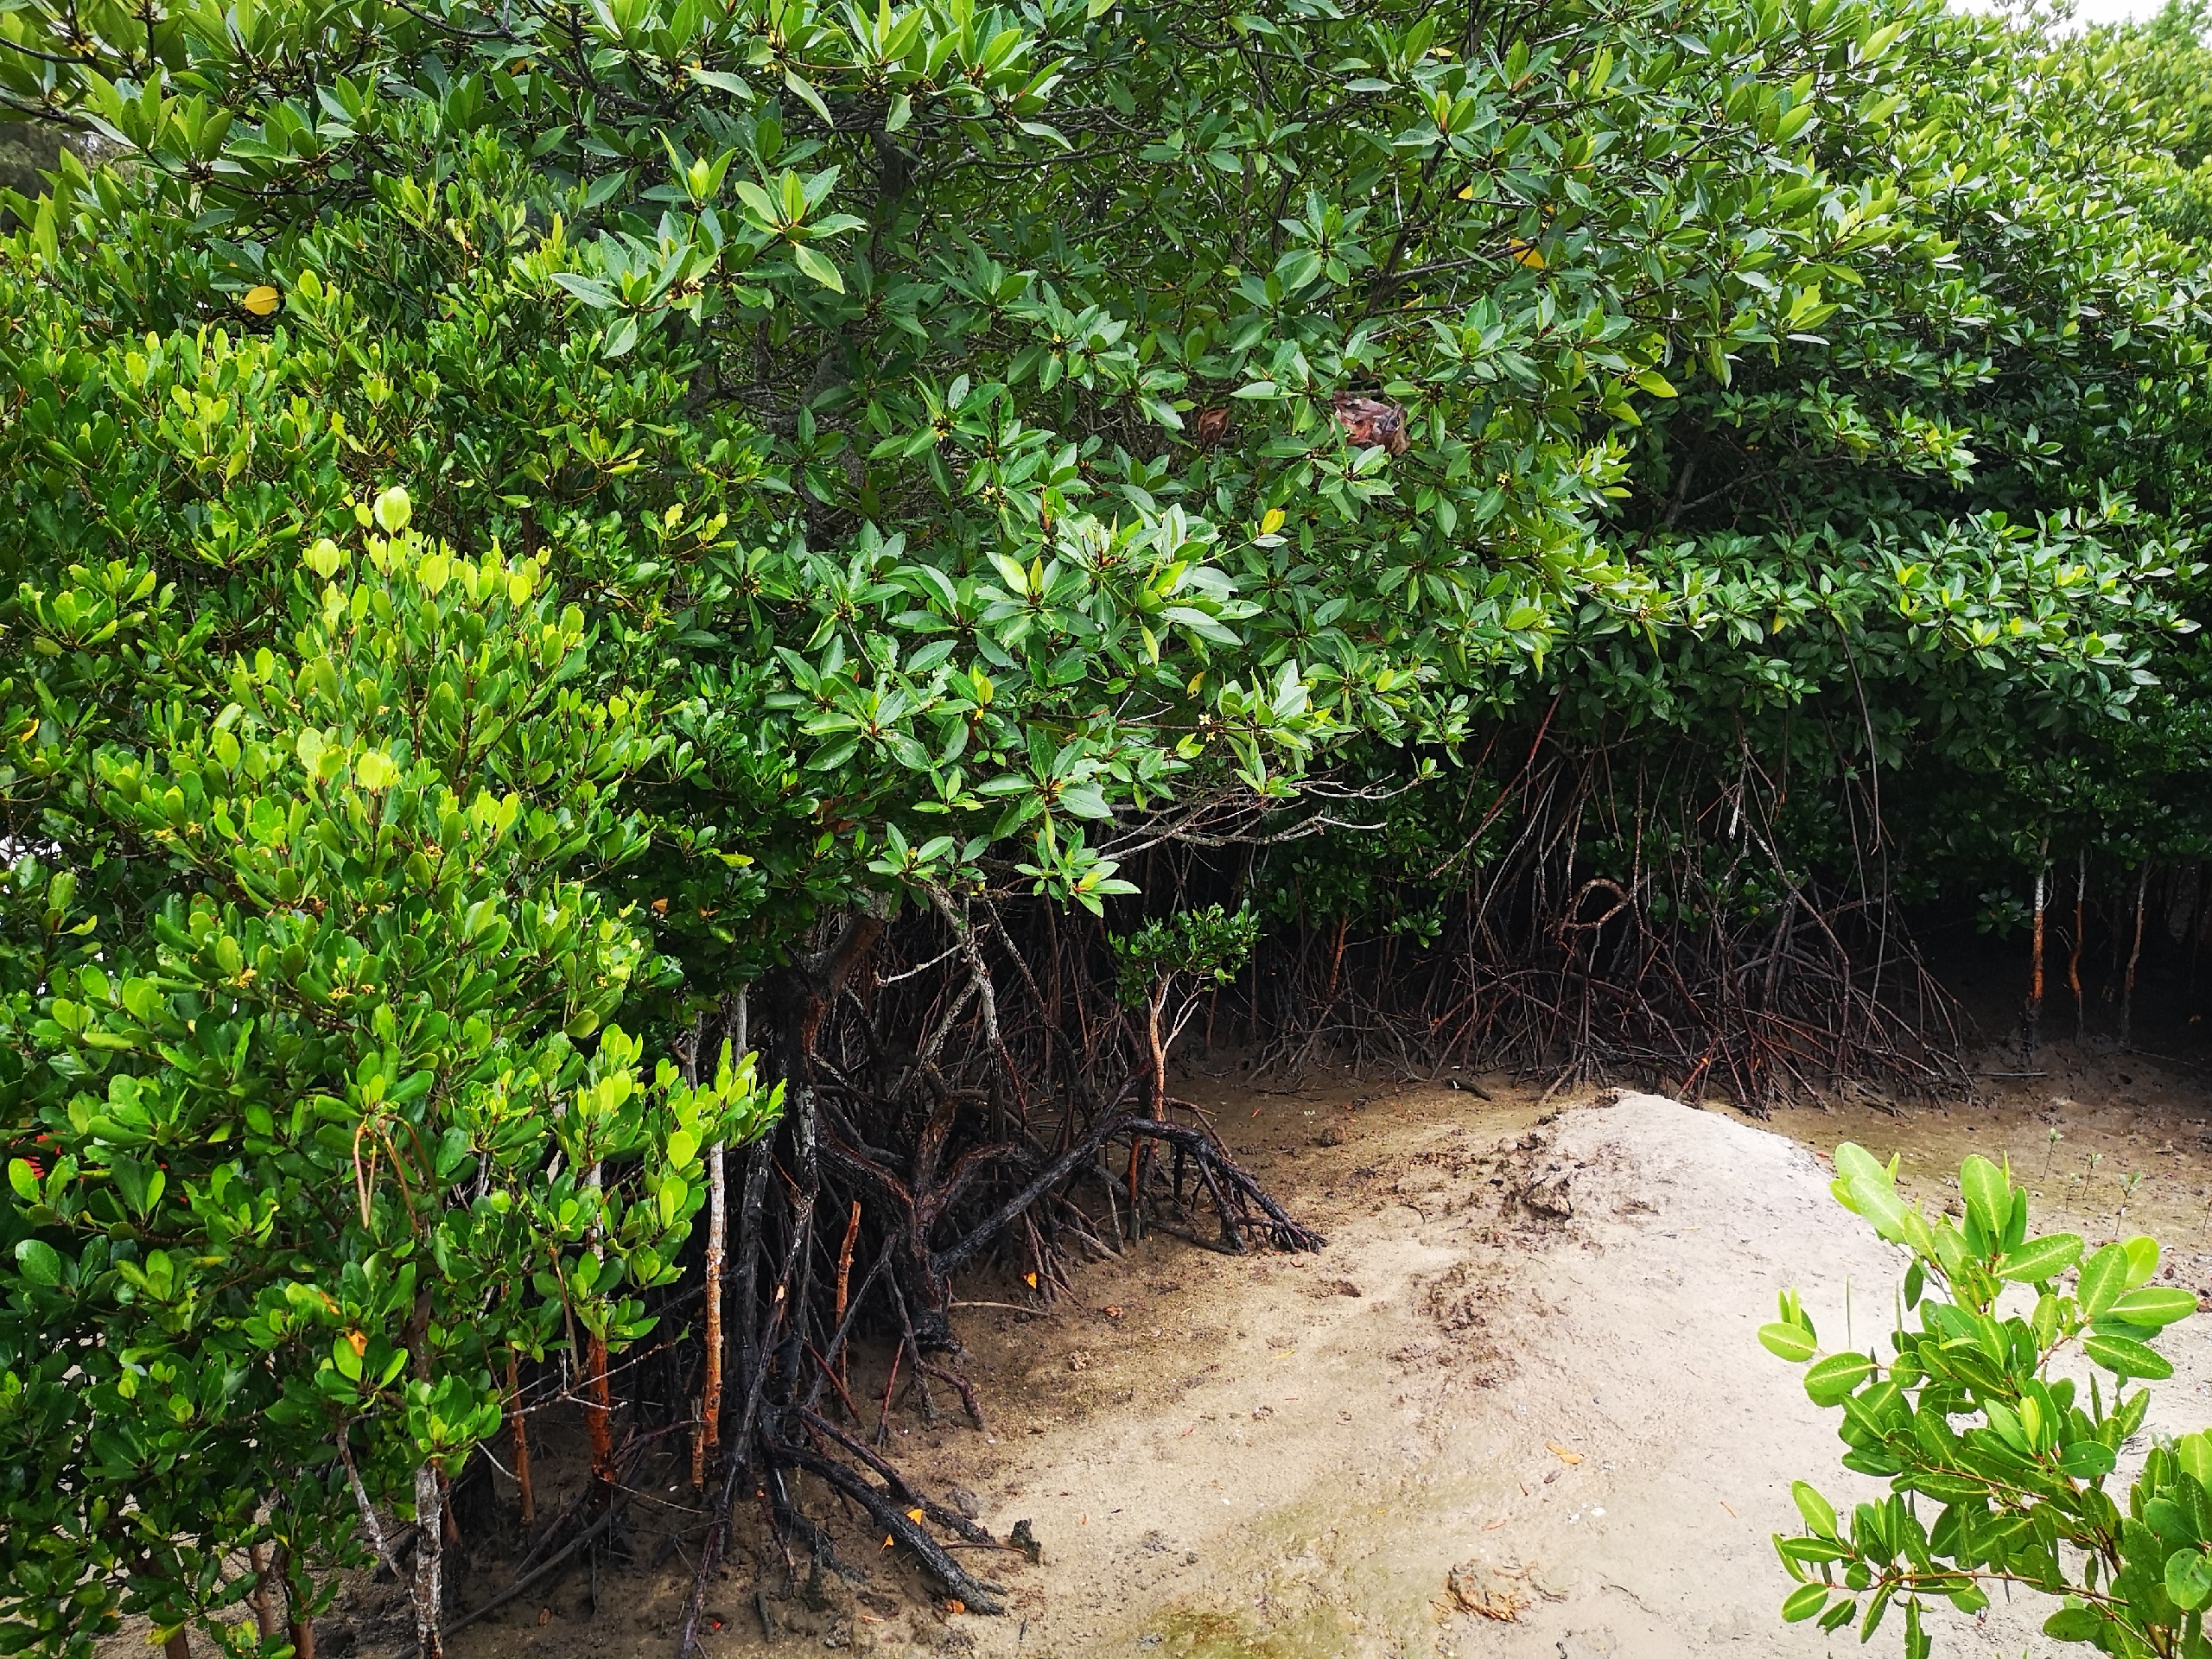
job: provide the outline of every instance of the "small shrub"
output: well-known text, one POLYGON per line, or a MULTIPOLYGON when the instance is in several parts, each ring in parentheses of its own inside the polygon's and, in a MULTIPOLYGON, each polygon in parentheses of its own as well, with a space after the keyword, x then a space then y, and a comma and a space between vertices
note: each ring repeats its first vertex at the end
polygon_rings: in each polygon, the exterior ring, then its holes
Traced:
POLYGON ((1901 1602, 1908 1659, 1932 1651, 1922 1612, 1933 1598, 1972 1614, 1988 1605, 1991 1585, 2019 1586, 2058 1599, 2044 1633, 2128 1659, 2212 1659, 2202 1622, 2212 1584, 2212 1437, 2202 1432, 2153 1446, 2120 1504, 2107 1490, 2121 1452, 2145 1421, 2150 1393, 2128 1382, 2169 1378, 2173 1366, 2153 1345, 2164 1331, 2197 1309, 2192 1292, 2152 1284, 2160 1250, 2145 1236, 2088 1253, 2075 1234, 2029 1235, 2029 1195, 1990 1160, 1972 1156, 1959 1171, 1964 1218, 1925 1217, 1895 1189, 1895 1169, 1848 1142, 1836 1150, 1835 1197, 1909 1255, 1888 1363, 1872 1352, 1824 1352, 1796 1293, 1783 1294, 1779 1318, 1758 1333, 1768 1350, 1807 1369, 1804 1386, 1816 1403, 1840 1410, 1845 1468, 1889 1479, 1891 1496, 1841 1514, 1808 1483, 1792 1489, 1806 1531, 1774 1542, 1797 1586, 1783 1604, 1783 1618, 1834 1631, 1856 1620, 1866 1641, 1901 1602), (2057 1375, 2062 1361, 2086 1359, 2087 1377, 2057 1375))

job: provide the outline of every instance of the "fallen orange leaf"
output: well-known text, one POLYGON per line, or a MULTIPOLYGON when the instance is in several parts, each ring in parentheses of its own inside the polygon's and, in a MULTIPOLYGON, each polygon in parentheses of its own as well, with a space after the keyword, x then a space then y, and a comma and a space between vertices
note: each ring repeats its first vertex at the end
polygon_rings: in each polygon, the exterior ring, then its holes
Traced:
POLYGON ((1554 1441, 1547 1441, 1548 1448, 1560 1459, 1562 1462, 1570 1466, 1575 1465, 1583 1460, 1583 1456, 1554 1441))

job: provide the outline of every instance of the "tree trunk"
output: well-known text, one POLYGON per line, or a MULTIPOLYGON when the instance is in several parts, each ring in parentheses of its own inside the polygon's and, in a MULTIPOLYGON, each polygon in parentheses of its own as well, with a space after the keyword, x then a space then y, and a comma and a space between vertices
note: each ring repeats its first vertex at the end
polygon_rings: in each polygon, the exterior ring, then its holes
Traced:
MULTIPOLYGON (((707 1466, 718 1446, 723 1360, 722 1295, 727 1245, 728 1203, 725 1144, 717 1141, 706 1153, 709 1224, 704 1262, 704 1377, 701 1399, 701 1421, 692 1440, 690 1480, 695 1491, 704 1490, 707 1466)), ((696 1023, 690 1052, 686 1063, 687 1082, 696 1089, 703 1064, 716 1064, 705 1054, 709 1027, 703 1014, 696 1023)))
MULTIPOLYGON (((603 1491, 611 1485, 613 1477, 610 1422, 612 1406, 607 1366, 608 1355, 604 1334, 596 1332, 590 1333, 584 1358, 585 1404, 584 1410, 593 1478, 603 1491)), ((604 1183, 603 1165, 594 1162, 584 1183, 596 1198, 604 1183)), ((590 1235, 589 1248, 595 1259, 603 1260, 603 1248, 595 1224, 590 1235)))
POLYGON ((168 1637, 164 1644, 165 1659, 194 1659, 188 1631, 181 1627, 168 1637))
MULTIPOLYGON (((833 1331, 842 1328, 848 1302, 852 1259, 860 1228, 862 1209, 859 1199, 851 1202, 849 1223, 840 1251, 831 1326, 833 1331)), ((846 1373, 845 1358, 841 1352, 836 1360, 838 1380, 842 1381, 846 1373)))
POLYGON ((593 1478, 603 1488, 612 1484, 613 1474, 610 1421, 612 1408, 607 1348, 604 1336, 594 1332, 588 1338, 585 1358, 586 1401, 584 1408, 593 1478))
POLYGON ((421 1659, 443 1659, 441 1625, 442 1609, 443 1492, 439 1473, 434 1465, 426 1463, 416 1469, 414 1482, 417 1525, 411 1592, 421 1659))
POLYGON ((257 1544, 248 1547, 248 1560, 255 1576, 255 1586, 250 1599, 258 1634, 264 1641, 276 1633, 280 1624, 267 1545, 257 1544))
POLYGON ((2025 1056, 2031 1060, 2039 1046, 2039 1028, 2044 991, 2046 900, 2049 870, 2040 855, 2034 882, 2032 914, 2031 984, 2024 1020, 2024 1046, 2025 1056))
POLYGON ((2132 1002, 2143 941, 2145 914, 2149 867, 2147 861, 2139 874, 2134 911, 2133 938, 2126 966, 2123 988, 2119 1039, 2120 1046, 2125 1049, 2130 1043, 2132 1022, 2132 1002))
POLYGON ((526 1419, 523 1409, 517 1353, 510 1348, 507 1363, 507 1380, 510 1402, 513 1454, 522 1526, 527 1528, 534 1524, 534 1501, 526 1419))
POLYGON ((2069 983, 2076 1011, 2076 1042, 2083 1037, 2085 1027, 2085 1008, 2080 969, 2084 944, 2087 855, 2085 847, 2077 853, 2077 881, 2073 941, 2068 965, 2069 983))

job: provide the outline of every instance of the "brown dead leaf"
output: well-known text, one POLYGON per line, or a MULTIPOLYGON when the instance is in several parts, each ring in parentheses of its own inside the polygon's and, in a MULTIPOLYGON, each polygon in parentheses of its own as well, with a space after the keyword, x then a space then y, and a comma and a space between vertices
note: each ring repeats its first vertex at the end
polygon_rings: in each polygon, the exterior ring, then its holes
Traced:
POLYGON ((1381 446, 1395 455, 1404 454, 1408 446, 1404 409, 1382 399, 1363 397, 1340 390, 1332 397, 1333 416, 1352 443, 1363 448, 1381 446))

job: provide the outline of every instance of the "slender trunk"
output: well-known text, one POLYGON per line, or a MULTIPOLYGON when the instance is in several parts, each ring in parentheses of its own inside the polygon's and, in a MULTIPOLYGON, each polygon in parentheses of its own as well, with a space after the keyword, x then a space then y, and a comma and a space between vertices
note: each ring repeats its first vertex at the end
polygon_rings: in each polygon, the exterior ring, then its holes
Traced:
POLYGON ((1166 1047, 1161 1036, 1161 1013, 1172 983, 1168 977, 1163 976, 1147 1001, 1147 1036, 1149 1052, 1148 1059, 1153 1082, 1153 1113, 1155 1117, 1165 1116, 1166 1106, 1166 1047))
POLYGON ((255 1585, 250 1598, 258 1635, 265 1641, 276 1634, 279 1627, 269 1553, 266 1545, 256 1544, 248 1548, 248 1560, 255 1577, 255 1585))
POLYGON ((692 1443, 691 1484, 695 1490, 703 1490, 708 1464, 718 1446, 722 1381, 723 1340, 721 1294, 727 1243, 727 1185, 725 1147, 718 1141, 707 1153, 709 1217, 705 1262, 703 1335, 705 1373, 702 1395, 700 1426, 692 1443))
POLYGON ((294 1562, 289 1550, 281 1548, 275 1553, 270 1581, 272 1610, 276 1609, 294 1650, 294 1659, 315 1659, 315 1638, 312 1617, 303 1613, 300 1599, 294 1594, 296 1581, 291 1574, 294 1562))
POLYGON ((165 1659, 193 1659, 193 1653, 187 1630, 181 1628, 166 1639, 164 1645, 165 1659))
POLYGON ((443 1492, 438 1470, 426 1463, 416 1469, 414 1480, 417 1527, 411 1592, 421 1659, 442 1659, 442 1640, 440 1628, 442 1614, 443 1492))
POLYGON ((351 1453, 347 1428, 341 1427, 336 1437, 337 1448, 356 1503, 359 1518, 378 1558, 396 1581, 404 1578, 351 1453))
POLYGON ((2039 1046, 2039 1028, 2044 990, 2046 899, 2049 871, 2039 853, 2039 862, 2034 880, 2031 958, 2031 985, 2024 1021, 2024 1052, 2031 1060, 2039 1046))
MULTIPOLYGON (((709 1149, 706 1160, 709 1185, 709 1229, 704 1266, 704 1376, 701 1402, 701 1421, 692 1446, 691 1483, 695 1490, 703 1490, 707 1466, 718 1448, 723 1373, 722 1294, 727 1250, 728 1199, 726 1147, 719 1141, 709 1149)), ((689 1083, 697 1086, 708 1030, 703 1014, 696 1024, 687 1067, 689 1083)))
POLYGON ((518 1360, 515 1351, 510 1348, 507 1362, 507 1382, 510 1401, 512 1448, 522 1526, 527 1528, 534 1524, 534 1497, 531 1477, 530 1446, 518 1374, 518 1360))
POLYGON ((2132 1020, 2132 1001, 2142 946, 2149 866, 2147 861, 2139 874, 2135 904, 2133 937, 2124 981, 2119 1039, 2121 1048, 2126 1047, 2130 1040, 2132 1020))
POLYGON ((772 1137, 764 1137, 749 1147, 741 1203, 740 1247, 737 1293, 734 1298, 738 1324, 738 1369, 741 1386, 749 1390, 760 1364, 761 1345, 766 1338, 758 1313, 760 1242, 772 1150, 772 1137))
MULTIPOLYGON (((848 1303, 850 1268, 861 1217, 861 1204, 855 1198, 851 1204, 849 1223, 839 1255, 834 1310, 830 1329, 841 1329, 848 1303)), ((844 1357, 842 1352, 837 1358, 838 1376, 842 1384, 846 1371, 844 1357)))
MULTIPOLYGON (((584 1360, 584 1378, 587 1396, 584 1409, 593 1478, 602 1491, 612 1484, 613 1476, 610 1421, 612 1408, 606 1339, 602 1332, 594 1332, 590 1333, 584 1360)), ((585 1183, 595 1198, 603 1189, 603 1163, 594 1162, 585 1183)), ((591 1231, 589 1247, 595 1260, 603 1260, 603 1245, 595 1225, 591 1231)))
POLYGON ((2076 1012, 2076 1042, 2082 1038, 2085 1029, 2085 1008, 2080 969, 2084 941, 2087 854, 2085 847, 2077 853, 2077 880, 2074 923, 2074 935, 2068 966, 2069 984, 2076 1012))
POLYGON ((610 1422, 612 1406, 607 1343, 603 1335, 594 1332, 588 1341, 585 1359, 586 1402, 584 1407, 593 1478, 602 1488, 612 1484, 613 1475, 610 1422))

